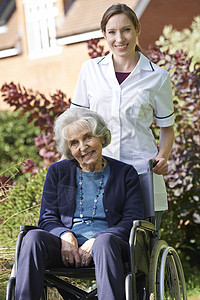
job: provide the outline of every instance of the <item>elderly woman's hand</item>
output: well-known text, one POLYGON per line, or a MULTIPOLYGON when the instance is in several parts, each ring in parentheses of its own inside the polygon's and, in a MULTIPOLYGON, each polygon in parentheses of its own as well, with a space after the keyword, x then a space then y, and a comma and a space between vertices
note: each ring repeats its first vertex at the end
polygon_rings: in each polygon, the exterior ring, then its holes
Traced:
POLYGON ((93 244, 95 240, 96 239, 92 238, 88 240, 79 248, 79 253, 81 260, 81 266, 88 266, 92 260, 92 257, 91 252, 93 244))
POLYGON ((75 236, 70 232, 65 232, 61 237, 61 255, 63 263, 67 266, 71 265, 72 266, 80 267, 81 265, 81 259, 79 254, 77 238, 76 240, 75 236))

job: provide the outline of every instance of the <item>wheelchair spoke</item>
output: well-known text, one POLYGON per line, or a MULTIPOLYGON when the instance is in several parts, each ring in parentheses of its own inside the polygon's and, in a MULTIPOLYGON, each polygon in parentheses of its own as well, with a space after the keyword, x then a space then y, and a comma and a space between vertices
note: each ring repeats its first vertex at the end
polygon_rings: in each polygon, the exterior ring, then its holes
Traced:
POLYGON ((174 248, 170 247, 169 247, 164 250, 162 257, 161 265, 160 284, 160 291, 161 299, 166 299, 179 300, 186 299, 186 295, 185 280, 183 270, 180 261, 179 257, 174 248))
POLYGON ((172 256, 168 256, 166 259, 166 263, 164 273, 165 271, 164 278, 164 299, 168 300, 172 299, 177 300, 181 299, 180 296, 180 289, 178 279, 179 281, 175 263, 173 258, 172 256))

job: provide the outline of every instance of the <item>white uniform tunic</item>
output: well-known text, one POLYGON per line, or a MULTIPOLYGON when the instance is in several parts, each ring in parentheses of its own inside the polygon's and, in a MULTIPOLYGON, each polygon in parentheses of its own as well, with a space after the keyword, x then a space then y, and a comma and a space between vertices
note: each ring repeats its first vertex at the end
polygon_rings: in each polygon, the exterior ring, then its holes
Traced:
MULTIPOLYGON (((155 116, 157 123, 160 127, 167 127, 173 125, 174 119, 172 95, 170 77, 168 72, 150 61, 142 54, 138 52, 139 60, 135 68, 123 82, 119 84, 115 74, 112 57, 112 52, 104 57, 91 59, 83 63, 73 99, 72 104, 78 106, 86 107, 100 114, 105 120, 111 132, 112 137, 110 145, 103 149, 103 154, 125 162, 134 166, 139 174, 147 171, 147 164, 149 159, 155 157, 158 151, 154 137, 149 127, 150 127, 155 116)), ((164 210, 168 207, 167 202, 166 191, 163 176, 154 174, 155 200, 155 211, 164 210)))

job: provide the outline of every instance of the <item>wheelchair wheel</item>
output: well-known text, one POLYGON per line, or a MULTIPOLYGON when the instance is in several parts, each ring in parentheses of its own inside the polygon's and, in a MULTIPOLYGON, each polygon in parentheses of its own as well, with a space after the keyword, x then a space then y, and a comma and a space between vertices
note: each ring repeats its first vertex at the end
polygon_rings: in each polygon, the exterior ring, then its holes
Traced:
POLYGON ((149 284, 150 300, 176 300, 187 299, 185 286, 185 282, 184 275, 181 263, 177 253, 173 248, 168 246, 166 242, 161 240, 156 243, 153 249, 150 261, 149 276, 149 284))
POLYGON ((174 248, 170 247, 167 247, 164 251, 162 256, 160 274, 160 295, 161 299, 173 299, 177 300, 182 299, 187 300, 185 279, 183 269, 178 255, 174 248))
POLYGON ((42 294, 40 300, 47 300, 48 298, 48 293, 47 288, 45 285, 43 288, 42 294))
POLYGON ((159 294, 160 296, 159 288, 160 290, 160 283, 159 285, 160 279, 160 266, 162 254, 164 250, 168 247, 168 244, 164 241, 160 240, 156 242, 152 250, 151 259, 150 257, 149 276, 149 299, 152 300, 161 300, 159 294))

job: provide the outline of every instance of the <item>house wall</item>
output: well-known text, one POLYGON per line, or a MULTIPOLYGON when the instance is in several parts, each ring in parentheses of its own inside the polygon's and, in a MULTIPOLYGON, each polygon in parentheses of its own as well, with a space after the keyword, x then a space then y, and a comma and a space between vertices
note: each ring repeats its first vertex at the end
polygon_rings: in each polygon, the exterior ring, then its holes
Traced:
POLYGON ((43 93, 47 95, 54 92, 59 88, 69 96, 72 96, 73 89, 74 87, 74 83, 77 79, 77 72, 80 67, 82 61, 88 58, 87 53, 87 45, 85 44, 71 46, 67 47, 63 47, 63 51, 60 55, 54 56, 38 59, 30 60, 27 56, 23 55, 16 57, 5 59, 0 62, 0 68, 4 70, 4 72, 0 72, 0 87, 4 82, 8 83, 12 81, 15 83, 19 83, 27 88, 31 88, 34 90, 38 90, 43 93))
MULTIPOLYGON (((86 42, 83 43, 81 43, 62 47, 62 53, 59 55, 38 59, 30 60, 26 54, 23 54, 20 56, 4 59, 0 61, 0 69, 4 71, 0 73, 0 87, 5 83, 9 83, 13 81, 16 84, 20 83, 23 86, 27 88, 31 88, 34 90, 38 90, 43 93, 47 96, 53 93, 59 89, 63 92, 66 93, 68 98, 73 96, 74 89, 77 81, 82 62, 89 59, 88 51, 86 42)), ((8 109, 8 107, 3 101, 0 96, 0 110, 8 109)), ((101 46, 104 42, 102 39, 101 46)))
MULTIPOLYGON (((28 56, 28 52, 26 36, 26 32, 23 7, 20 0, 17 7, 18 13, 18 20, 22 35, 22 46, 23 52, 21 55, 0 60, 0 89, 4 83, 9 83, 13 81, 16 84, 20 84, 26 88, 30 88, 39 91, 47 96, 54 93, 59 89, 67 95, 67 98, 72 97, 82 62, 89 59, 88 51, 86 42, 65 46, 61 46, 62 50, 60 54, 53 56, 36 59, 30 59, 28 56)), ((10 107, 5 103, 0 94, 0 110, 10 109, 10 107)), ((105 44, 104 40, 102 40, 101 45, 105 44)))

